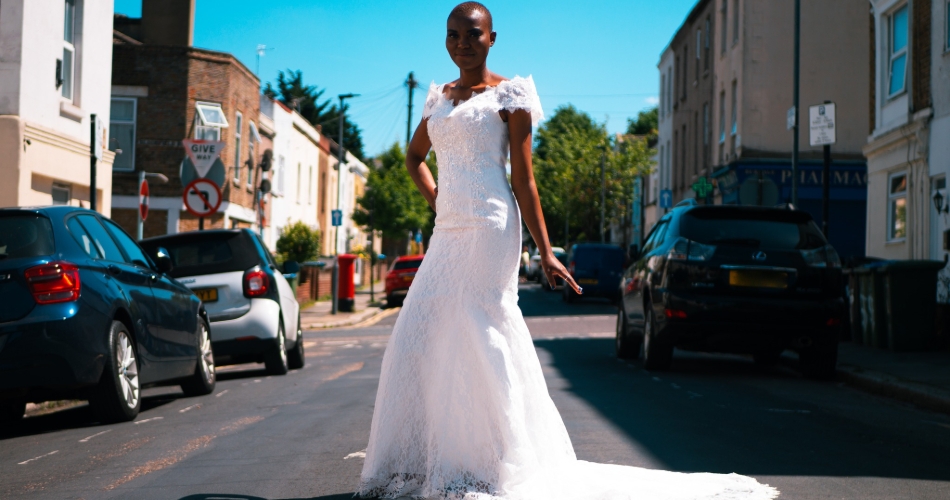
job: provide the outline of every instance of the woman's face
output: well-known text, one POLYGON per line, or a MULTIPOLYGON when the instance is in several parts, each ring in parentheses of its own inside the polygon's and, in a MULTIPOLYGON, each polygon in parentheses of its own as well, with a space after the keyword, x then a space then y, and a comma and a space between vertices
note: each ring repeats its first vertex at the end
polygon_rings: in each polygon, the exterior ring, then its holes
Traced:
POLYGON ((484 66, 491 46, 495 39, 495 33, 491 31, 488 19, 482 12, 475 11, 469 15, 454 15, 449 18, 447 24, 446 48, 454 63, 462 70, 474 69, 484 66))

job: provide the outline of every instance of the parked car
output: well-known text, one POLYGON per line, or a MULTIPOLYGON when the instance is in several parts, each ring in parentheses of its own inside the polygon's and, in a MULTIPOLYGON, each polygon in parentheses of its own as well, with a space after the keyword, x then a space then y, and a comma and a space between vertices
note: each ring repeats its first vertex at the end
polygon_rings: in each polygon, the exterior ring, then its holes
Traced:
MULTIPOLYGON (((527 270, 526 277, 528 281, 535 281, 542 285, 547 286, 545 276, 540 264, 541 258, 540 254, 537 253, 530 258, 527 270)), ((556 257, 564 256, 566 253, 562 247, 552 247, 552 251, 556 257)))
POLYGON ((387 299, 387 305, 392 306, 401 305, 415 276, 417 271, 423 260, 423 255, 399 256, 393 263, 387 274, 385 282, 385 292, 387 299))
MULTIPOLYGON (((614 300, 619 299, 618 288, 621 276, 623 272, 625 255, 623 249, 616 245, 593 243, 574 244, 567 258, 567 268, 579 286, 583 288, 583 297, 604 297, 614 300)), ((562 290, 562 297, 565 302, 574 302, 581 297, 570 287, 564 286, 562 290)))
POLYGON ((785 349, 798 350, 804 374, 821 379, 834 374, 840 325, 846 309, 842 296, 840 259, 833 247, 829 244, 807 212, 791 209, 727 206, 704 206, 682 203, 657 222, 631 266, 625 272, 620 288, 622 293, 617 322, 616 351, 619 358, 635 358, 642 349, 645 368, 652 370, 669 368, 674 348, 702 351, 752 353, 757 364, 773 365, 785 349))
MULTIPOLYGON (((299 306, 292 288, 280 270, 278 265, 257 234, 249 229, 196 231, 150 238, 142 241, 142 246, 152 254, 164 248, 173 264, 170 274, 194 292, 205 304, 212 327, 211 341, 217 365, 223 365, 253 362, 263 363, 270 374, 283 375, 290 369, 302 368, 305 362, 304 345, 300 322, 299 306)), ((283 264, 283 273, 299 272, 299 263, 288 261, 283 264)))
POLYGON ((155 260, 150 259, 128 234, 115 223, 93 211, 72 207, 58 207, 0 209, 0 323, 0 421, 17 421, 23 416, 26 403, 65 399, 88 399, 93 410, 103 422, 134 420, 141 407, 141 389, 150 385, 179 384, 186 395, 211 394, 215 385, 214 359, 209 340, 209 319, 201 302, 190 290, 167 275, 170 263, 166 253, 159 251, 155 260))

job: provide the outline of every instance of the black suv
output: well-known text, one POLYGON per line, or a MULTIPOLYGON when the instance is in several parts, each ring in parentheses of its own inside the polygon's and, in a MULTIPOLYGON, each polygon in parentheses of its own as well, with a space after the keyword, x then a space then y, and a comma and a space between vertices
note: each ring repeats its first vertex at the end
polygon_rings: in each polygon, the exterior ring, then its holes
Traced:
POLYGON ((700 351, 752 353, 757 364, 768 366, 777 362, 784 349, 798 350, 804 374, 814 378, 828 378, 834 374, 837 356, 837 342, 845 310, 840 259, 807 212, 778 208, 697 205, 682 202, 656 224, 641 249, 631 248, 633 264, 623 274, 617 324, 616 351, 619 358, 636 358, 642 349, 645 368, 652 370, 666 369, 670 365, 674 348, 700 351))

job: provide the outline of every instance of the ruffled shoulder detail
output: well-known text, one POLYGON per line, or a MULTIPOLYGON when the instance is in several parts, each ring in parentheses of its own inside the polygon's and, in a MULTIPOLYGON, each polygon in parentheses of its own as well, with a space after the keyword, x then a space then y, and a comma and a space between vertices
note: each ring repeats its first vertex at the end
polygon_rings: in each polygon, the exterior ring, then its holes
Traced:
POLYGON ((501 82, 497 87, 497 95, 501 108, 509 111, 522 110, 530 111, 533 126, 537 127, 538 122, 544 118, 543 112, 538 94, 532 76, 525 78, 516 76, 510 80, 501 82))
POLYGON ((433 80, 430 84, 423 111, 422 118, 425 119, 430 117, 440 100, 443 99, 442 90, 443 85, 438 85, 433 80))

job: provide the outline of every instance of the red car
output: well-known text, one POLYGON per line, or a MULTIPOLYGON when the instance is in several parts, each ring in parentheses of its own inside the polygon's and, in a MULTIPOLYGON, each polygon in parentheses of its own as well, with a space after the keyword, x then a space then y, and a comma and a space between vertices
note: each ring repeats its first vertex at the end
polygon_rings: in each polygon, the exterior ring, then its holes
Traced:
POLYGON ((394 262, 386 277, 385 286, 386 299, 389 306, 401 305, 403 300, 406 295, 416 273, 423 260, 423 255, 415 255, 398 257, 394 262))

